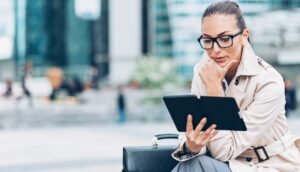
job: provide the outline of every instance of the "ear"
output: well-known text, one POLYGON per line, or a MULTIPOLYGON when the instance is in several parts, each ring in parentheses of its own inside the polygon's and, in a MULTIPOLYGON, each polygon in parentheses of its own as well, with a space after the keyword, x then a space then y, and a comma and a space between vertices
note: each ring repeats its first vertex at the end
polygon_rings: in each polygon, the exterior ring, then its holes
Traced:
POLYGON ((249 29, 247 28, 245 28, 242 34, 242 43, 244 46, 247 42, 248 44, 249 33, 249 29))

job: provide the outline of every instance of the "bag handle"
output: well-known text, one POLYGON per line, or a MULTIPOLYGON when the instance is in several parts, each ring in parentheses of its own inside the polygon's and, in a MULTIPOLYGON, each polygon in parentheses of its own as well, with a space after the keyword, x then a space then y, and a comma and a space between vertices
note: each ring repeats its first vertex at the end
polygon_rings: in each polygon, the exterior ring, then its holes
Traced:
POLYGON ((179 145, 182 141, 182 136, 178 134, 173 134, 167 133, 169 134, 159 134, 155 135, 152 139, 152 144, 153 148, 157 148, 158 146, 158 140, 171 139, 177 139, 179 141, 179 145))

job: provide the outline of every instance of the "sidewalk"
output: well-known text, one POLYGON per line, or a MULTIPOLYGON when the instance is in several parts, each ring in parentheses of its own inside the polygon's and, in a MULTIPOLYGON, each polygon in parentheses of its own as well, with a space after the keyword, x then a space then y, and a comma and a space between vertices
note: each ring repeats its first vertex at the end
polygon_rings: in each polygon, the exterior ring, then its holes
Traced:
MULTIPOLYGON (((8 99, 0 98, 0 118, 2 119, 0 122, 0 126, 5 127, 12 128, 16 126, 36 126, 51 125, 56 126, 78 124, 100 124, 110 122, 112 123, 117 120, 118 116, 117 107, 117 93, 115 89, 109 88, 96 91, 92 90, 86 91, 78 97, 82 103, 78 103, 70 101, 66 101, 60 100, 53 103, 48 101, 44 98, 38 97, 33 99, 33 107, 30 107, 27 99, 25 98, 20 101, 16 101, 16 99, 8 99)), ((146 90, 137 90, 127 89, 125 93, 128 120, 133 121, 164 121, 170 119, 167 110, 162 101, 163 93, 146 90), (159 104, 148 104, 143 101, 149 100, 154 97, 157 99, 161 99, 159 104)), ((182 90, 177 91, 183 94, 188 91, 182 90)))
MULTIPOLYGON (((102 171, 117 172, 121 171, 122 165, 122 146, 151 146, 152 139, 153 135, 160 133, 177 133, 175 127, 171 121, 160 123, 128 123, 123 125, 109 124, 102 124, 98 126, 70 127, 45 128, 39 129, 5 130, 0 130, 0 136, 1 140, 0 145, 0 172, 19 172, 21 171, 27 172, 97 172, 102 171)), ((300 136, 300 118, 293 117, 288 120, 291 131, 300 136)), ((172 144, 177 145, 176 141, 164 141, 159 144, 172 144)))

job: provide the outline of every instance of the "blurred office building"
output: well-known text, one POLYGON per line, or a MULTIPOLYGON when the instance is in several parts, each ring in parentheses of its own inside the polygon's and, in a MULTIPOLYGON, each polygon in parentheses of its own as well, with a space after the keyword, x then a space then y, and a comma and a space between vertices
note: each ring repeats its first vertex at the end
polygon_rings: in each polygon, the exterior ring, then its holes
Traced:
MULTIPOLYGON (((35 76, 42 76, 46 74, 46 70, 51 66, 57 66, 62 68, 67 76, 77 75, 81 78, 85 78, 91 65, 96 66, 99 70, 101 79, 113 84, 124 83, 129 80, 135 64, 136 59, 146 56, 173 58, 178 65, 178 72, 190 78, 192 66, 197 62, 203 50, 199 46, 196 39, 200 36, 202 13, 211 0, 195 0, 191 1, 179 0, 58 0, 1 0, 0 7, 0 42, 1 46, 0 57, 0 79, 10 78, 19 79, 21 67, 28 59, 33 63, 35 76)), ((251 42, 259 55, 268 61, 276 65, 300 65, 299 43, 300 29, 300 1, 296 0, 238 0, 245 15, 246 22, 251 32, 251 42)))
MULTIPOLYGON (((250 38, 252 44, 256 50, 257 54, 261 56, 266 60, 275 65, 296 65, 300 64, 300 54, 299 47, 300 39, 298 39, 300 35, 300 22, 298 19, 300 16, 299 5, 300 7, 300 1, 292 0, 239 0, 240 6, 245 16, 246 23, 250 30, 250 38)), ((210 0, 180 1, 181 0, 155 0, 150 2, 150 13, 151 37, 151 53, 158 56, 174 58, 180 65, 181 73, 186 74, 187 76, 191 75, 190 69, 197 61, 203 51, 199 46, 196 40, 200 35, 201 25, 201 17, 204 10, 211 2, 210 0)))
POLYGON ((21 67, 27 60, 33 63, 35 76, 45 76, 49 67, 56 66, 63 68, 67 75, 76 75, 83 77, 87 73, 90 66, 95 64, 99 68, 102 76, 108 75, 108 45, 109 41, 108 6, 108 0, 88 0, 86 1, 78 0, 2 0, 0 4, 0 9, 1 20, 0 27, 1 51, 5 54, 0 54, 1 78, 6 78, 3 73, 11 73, 12 77, 18 80, 22 69, 21 67), (1 41, 5 38, 6 42, 1 41))

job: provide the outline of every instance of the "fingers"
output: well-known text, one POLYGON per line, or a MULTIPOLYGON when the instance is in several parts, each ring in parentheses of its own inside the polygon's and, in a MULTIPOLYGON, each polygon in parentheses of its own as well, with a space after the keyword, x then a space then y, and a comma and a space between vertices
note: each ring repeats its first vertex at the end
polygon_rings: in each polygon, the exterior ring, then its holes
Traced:
POLYGON ((225 71, 226 73, 234 64, 238 63, 238 60, 232 60, 223 68, 225 71))
POLYGON ((214 124, 212 125, 202 133, 199 137, 202 137, 202 139, 206 139, 209 135, 210 136, 211 133, 214 129, 215 131, 216 125, 214 124))
POLYGON ((218 133, 218 131, 214 129, 210 132, 209 136, 202 140, 202 144, 206 145, 211 139, 212 138, 218 133))
POLYGON ((217 134, 216 125, 214 125, 216 124, 212 125, 202 134, 198 136, 197 141, 197 142, 203 144, 201 145, 206 145, 210 139, 216 135, 217 134))
POLYGON ((187 118, 186 132, 189 133, 191 133, 193 130, 192 116, 192 115, 189 114, 187 118))
POLYGON ((202 148, 204 146, 208 143, 209 140, 217 134, 216 127, 216 125, 214 124, 204 131, 201 131, 205 125, 207 121, 206 117, 202 119, 197 126, 195 130, 193 130, 192 117, 191 115, 188 115, 187 119, 186 138, 186 145, 191 151, 195 153, 199 152, 202 148))
POLYGON ((197 126, 195 130, 196 133, 200 133, 205 125, 207 121, 207 120, 208 119, 205 118, 201 119, 201 120, 197 126))
POLYGON ((200 68, 198 68, 198 75, 203 81, 203 77, 204 75, 203 74, 204 70, 204 66, 200 68))
POLYGON ((210 59, 209 59, 205 65, 204 65, 206 68, 211 67, 222 69, 223 69, 225 73, 234 65, 238 63, 240 61, 236 60, 231 60, 226 66, 222 67, 217 64, 214 60, 210 59))
POLYGON ((201 70, 199 70, 198 75, 203 81, 203 75, 201 70))
POLYGON ((215 72, 219 67, 220 69, 219 65, 216 64, 213 60, 209 59, 205 64, 202 65, 204 66, 199 67, 198 70, 198 75, 204 83, 208 80, 209 80, 209 76, 210 78, 212 73, 211 72, 215 73, 215 72))

